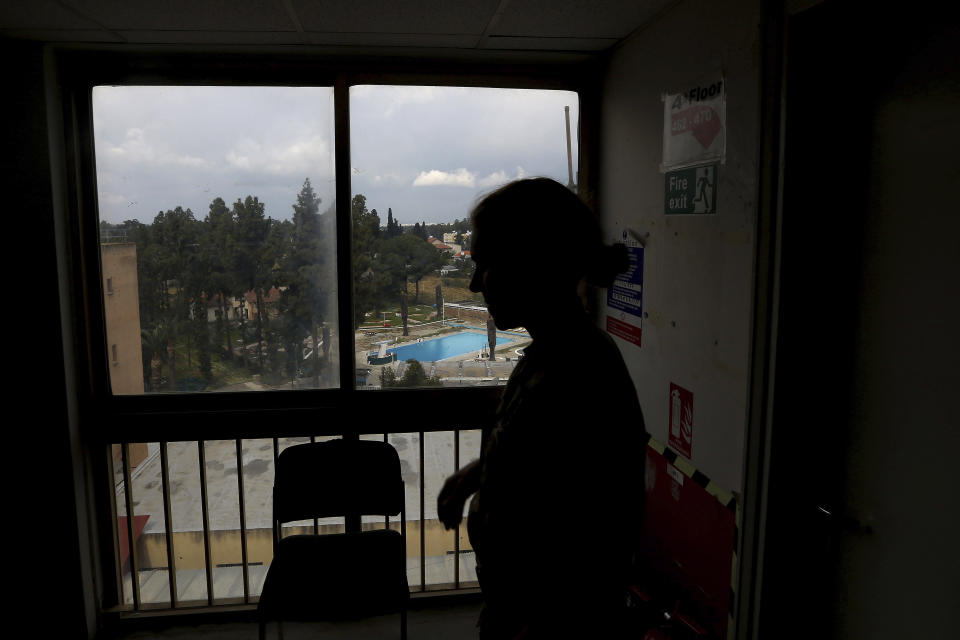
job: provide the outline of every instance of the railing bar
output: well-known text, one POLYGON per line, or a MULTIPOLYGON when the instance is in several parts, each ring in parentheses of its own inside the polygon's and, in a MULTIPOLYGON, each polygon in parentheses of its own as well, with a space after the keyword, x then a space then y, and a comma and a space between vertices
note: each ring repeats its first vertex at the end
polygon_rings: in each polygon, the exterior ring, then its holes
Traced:
MULTIPOLYGON (((401 480, 401 484, 403 497, 403 501, 401 502, 400 523, 400 529, 402 541, 404 558, 404 563, 406 564, 407 554, 407 538, 406 515, 406 501, 405 482, 401 480)), ((403 568, 406 572, 406 566, 403 568)))
POLYGON ((172 513, 170 493, 169 470, 168 443, 162 440, 160 444, 161 474, 161 483, 163 503, 167 554, 168 580, 171 608, 177 608, 177 588, 175 559, 173 537, 173 530, 172 513))
POLYGON ((248 554, 246 528, 245 503, 243 476, 242 451, 242 440, 237 438, 236 443, 238 487, 239 494, 238 499, 239 507, 242 561, 242 571, 244 594, 244 603, 249 603, 249 577, 248 554))
MULTIPOLYGON (((319 527, 318 518, 315 517, 313 520, 314 535, 319 535, 319 527)), ((311 435, 310 440, 311 444, 316 444, 316 436, 311 435)), ((344 526, 346 531, 346 520, 344 526)))
MULTIPOLYGON (((384 523, 385 529, 390 529, 389 515, 385 515, 384 519, 384 523)), ((385 432, 383 435, 383 441, 384 443, 388 443, 388 433, 385 432)))
POLYGON ((115 496, 116 490, 116 472, 113 449, 113 445, 107 445, 107 458, 108 476, 112 484, 110 504, 110 513, 111 521, 117 523, 114 529, 115 535, 112 536, 113 540, 113 553, 115 561, 114 566, 115 567, 114 576, 116 582, 114 594, 116 594, 115 602, 119 604, 123 604, 123 580, 122 576, 123 570, 122 564, 120 559, 121 555, 119 522, 118 518, 119 514, 115 496))
POLYGON ((425 570, 425 516, 424 512, 425 500, 425 481, 424 477, 425 459, 424 432, 420 430, 419 435, 419 503, 420 539, 420 563, 421 585, 421 591, 426 591, 425 570))
MULTIPOLYGON (((459 520, 457 525, 454 529, 454 589, 460 589, 460 573, 459 569, 460 561, 460 525, 459 520)), ((460 429, 454 429, 454 472, 458 471, 460 466, 460 429)))
MULTIPOLYGON (((271 526, 271 545, 274 558, 276 555, 278 542, 282 535, 282 523, 276 523, 275 518, 275 512, 272 507, 270 524, 271 526)), ((276 479, 276 471, 278 463, 279 453, 279 437, 273 437, 273 450, 274 472, 276 479)), ((271 503, 273 506, 273 501, 271 498, 271 503)))
POLYGON ((121 450, 124 479, 124 488, 127 519, 128 551, 128 557, 130 565, 131 582, 134 611, 139 610, 141 606, 136 547, 134 533, 134 512, 132 490, 132 482, 129 461, 129 443, 123 443, 121 450))
POLYGON ((210 534, 207 478, 206 474, 205 445, 203 440, 198 440, 198 451, 200 474, 201 504, 202 514, 203 537, 207 591, 208 606, 213 606, 214 595, 213 578, 212 552, 210 542, 210 534))

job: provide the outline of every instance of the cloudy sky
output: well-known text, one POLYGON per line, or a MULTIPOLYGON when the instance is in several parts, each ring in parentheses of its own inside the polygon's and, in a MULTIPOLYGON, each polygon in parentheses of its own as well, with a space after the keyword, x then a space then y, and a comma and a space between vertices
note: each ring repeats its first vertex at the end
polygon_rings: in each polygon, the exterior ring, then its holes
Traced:
MULTIPOLYGON (((326 206, 334 201, 334 142, 332 89, 292 87, 96 87, 93 96, 97 173, 101 219, 114 223, 133 218, 149 223, 159 211, 181 206, 192 209, 198 220, 206 216, 211 201, 219 196, 229 203, 249 195, 259 196, 271 218, 290 218, 295 197, 307 176, 326 206)), ((465 217, 478 196, 516 177, 543 175, 567 181, 564 105, 570 105, 575 172, 578 107, 576 95, 568 92, 444 87, 357 86, 351 89, 352 190, 366 195, 368 207, 377 209, 385 225, 388 206, 402 223, 450 221, 465 217)))

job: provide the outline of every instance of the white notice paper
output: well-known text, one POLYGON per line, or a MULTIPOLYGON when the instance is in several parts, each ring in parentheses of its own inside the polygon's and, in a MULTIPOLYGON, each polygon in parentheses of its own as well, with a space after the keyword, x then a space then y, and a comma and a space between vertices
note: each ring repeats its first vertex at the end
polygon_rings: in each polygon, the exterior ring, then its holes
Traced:
POLYGON ((720 75, 710 81, 699 84, 680 93, 664 95, 664 118, 662 171, 718 160, 723 162, 725 158, 726 130, 725 108, 726 100, 725 80, 720 75))

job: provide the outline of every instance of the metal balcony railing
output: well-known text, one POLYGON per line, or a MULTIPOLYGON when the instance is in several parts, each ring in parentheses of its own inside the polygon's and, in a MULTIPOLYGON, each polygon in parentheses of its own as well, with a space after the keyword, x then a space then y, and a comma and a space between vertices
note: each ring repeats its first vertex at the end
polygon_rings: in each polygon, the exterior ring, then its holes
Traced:
MULTIPOLYGON (((285 447, 333 436, 313 437, 133 443, 119 443, 112 445, 115 500, 115 545, 119 609, 135 611, 256 603, 272 556, 271 523, 273 472, 278 455, 285 447)), ((436 497, 445 478, 464 463, 479 456, 481 430, 454 430, 366 434, 363 439, 382 439, 394 445, 400 456, 406 491, 408 580, 412 591, 457 590, 476 588, 475 563, 463 523, 453 532, 446 531, 436 517, 436 497)), ((342 517, 286 524, 283 535, 301 532, 333 533, 345 530, 342 517)), ((399 518, 363 517, 361 527, 399 527, 399 518)))

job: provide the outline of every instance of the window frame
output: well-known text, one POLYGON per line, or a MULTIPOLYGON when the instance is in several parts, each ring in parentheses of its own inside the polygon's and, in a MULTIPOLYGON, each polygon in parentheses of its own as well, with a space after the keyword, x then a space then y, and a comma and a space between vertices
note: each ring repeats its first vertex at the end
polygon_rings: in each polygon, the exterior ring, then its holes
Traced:
POLYGON ((468 50, 417 51, 392 49, 358 50, 305 49, 303 53, 282 49, 181 48, 126 46, 50 45, 47 58, 54 80, 47 88, 51 92, 52 144, 63 141, 62 183, 53 185, 62 195, 58 217, 67 267, 70 299, 62 301, 74 312, 74 353, 65 362, 70 376, 75 376, 80 437, 85 450, 93 520, 91 524, 98 547, 101 602, 107 610, 119 601, 119 586, 108 576, 118 576, 115 500, 108 489, 113 479, 110 445, 119 443, 246 439, 303 436, 339 436, 352 438, 383 431, 366 427, 358 416, 394 413, 393 432, 423 432, 456 429, 480 429, 492 422, 503 387, 392 389, 373 392, 356 388, 352 323, 350 121, 349 88, 356 85, 416 85, 568 90, 579 95, 579 180, 581 197, 596 211, 600 92, 603 80, 603 56, 592 53, 499 52, 468 50), (110 386, 110 355, 106 332, 100 247, 92 103, 93 87, 100 85, 185 85, 332 86, 334 90, 335 174, 336 192, 338 315, 340 354, 351 354, 340 362, 340 387, 333 389, 260 392, 151 394, 136 396, 113 395, 110 386))
MULTIPOLYGON (((331 435, 363 433, 355 415, 393 408, 435 406, 426 419, 398 420, 397 430, 448 427, 453 419, 464 428, 478 428, 489 422, 501 389, 489 387, 363 391, 354 387, 355 365, 352 357, 341 358, 339 389, 260 392, 150 394, 137 397, 111 394, 99 248, 96 170, 93 141, 92 87, 99 85, 179 85, 333 86, 334 94, 338 309, 339 327, 352 327, 350 131, 349 88, 356 85, 422 85, 574 90, 580 99, 580 180, 587 203, 595 206, 596 124, 600 77, 597 57, 583 54, 534 54, 448 51, 440 54, 353 55, 231 51, 213 55, 199 51, 168 52, 160 48, 62 48, 57 58, 67 145, 70 229, 74 254, 74 280, 80 306, 78 329, 83 332, 82 379, 86 379, 81 406, 95 428, 85 429, 88 436, 99 443, 207 438, 268 437, 278 432, 272 425, 285 424, 284 435, 331 435)), ((351 331, 339 331, 341 354, 354 354, 354 337, 351 331)))

